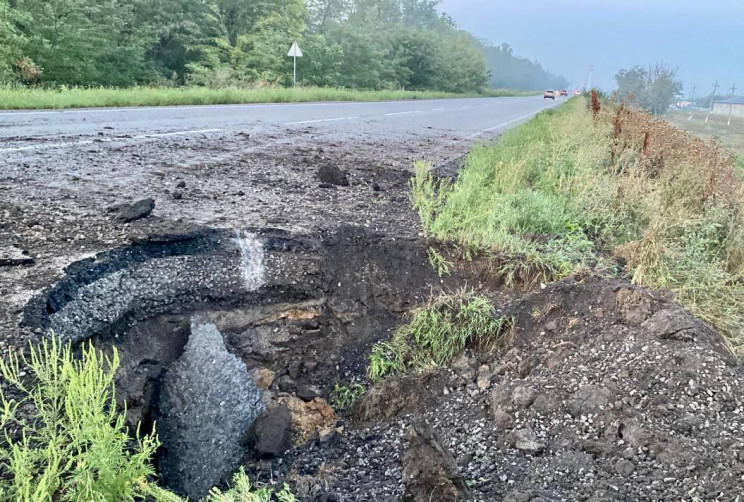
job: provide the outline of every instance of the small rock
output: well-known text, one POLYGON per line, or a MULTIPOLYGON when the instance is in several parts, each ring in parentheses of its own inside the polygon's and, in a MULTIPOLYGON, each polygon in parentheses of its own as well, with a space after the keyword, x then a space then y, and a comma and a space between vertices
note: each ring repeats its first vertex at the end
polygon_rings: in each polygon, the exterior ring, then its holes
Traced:
POLYGON ((663 339, 671 339, 690 340, 694 339, 695 320, 682 309, 666 309, 658 312, 652 316, 642 324, 642 328, 649 330, 655 335, 663 339))
POLYGON ((148 217, 152 212, 155 206, 155 201, 151 198, 147 198, 134 202, 136 203, 119 206, 115 219, 118 221, 126 223, 134 221, 148 217))
POLYGON ((317 397, 319 397, 319 390, 313 387, 309 386, 300 386, 296 394, 299 398, 307 402, 311 401, 317 397))
POLYGON ((255 368, 249 372, 249 373, 258 388, 265 390, 269 388, 273 383, 275 379, 276 373, 266 368, 255 368))
POLYGON ((488 365, 481 365, 478 370, 476 382, 478 389, 483 390, 487 389, 491 385, 492 373, 488 365))
POLYGON ((181 189, 187 188, 186 187, 186 182, 183 180, 182 180, 177 183, 176 188, 181 189))
POLYGON ((509 435, 509 442, 512 447, 525 453, 531 455, 536 455, 544 451, 545 445, 539 442, 536 434, 530 427, 525 428, 514 431, 509 435))
POLYGON ((256 420, 255 427, 255 450, 258 455, 264 457, 273 457, 281 454, 288 450, 291 445, 291 414, 289 408, 284 405, 280 405, 274 407, 262 415, 256 420))
POLYGON ((504 431, 513 428, 514 424, 514 419, 511 414, 500 408, 494 410, 493 415, 494 426, 495 430, 500 431, 504 431))
POLYGON ((537 396, 537 392, 533 389, 529 387, 523 386, 517 386, 514 390, 512 394, 512 401, 516 408, 529 408, 534 402, 537 396))
POLYGON ((285 392, 291 393, 296 391, 297 386, 294 380, 288 375, 285 375, 278 379, 278 386, 280 391, 285 392))
POLYGON ((634 472, 635 468, 634 464, 630 460, 622 459, 617 461, 614 467, 616 472, 621 476, 626 477, 630 476, 634 472))
POLYGON ((174 200, 178 200, 182 199, 183 195, 183 193, 179 191, 175 191, 172 193, 172 197, 174 200))
POLYGON ((402 500, 406 502, 429 502, 433 500, 451 502, 466 500, 470 498, 469 490, 457 464, 451 454, 443 446, 429 425, 420 417, 414 418, 406 433, 409 444, 403 459, 403 480, 405 488, 402 500))
POLYGON ((9 266, 28 266, 33 265, 35 261, 33 257, 29 256, 28 252, 13 246, 0 248, 0 267, 9 266))
POLYGON ((317 176, 318 179, 321 183, 339 186, 349 186, 349 181, 346 172, 340 169, 338 166, 325 164, 318 169, 317 176))
POLYGON ((535 356, 530 356, 530 357, 520 362, 518 366, 518 373, 521 378, 525 378, 540 364, 540 360, 535 356))

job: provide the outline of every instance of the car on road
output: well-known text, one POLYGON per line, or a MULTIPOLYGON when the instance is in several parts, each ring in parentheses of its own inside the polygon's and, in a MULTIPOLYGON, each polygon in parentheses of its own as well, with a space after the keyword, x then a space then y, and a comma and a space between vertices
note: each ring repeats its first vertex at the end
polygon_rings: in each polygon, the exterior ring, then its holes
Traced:
POLYGON ((545 90, 543 95, 544 97, 544 99, 552 99, 554 100, 556 96, 556 92, 552 90, 545 90))
POLYGON ((560 91, 560 96, 564 96, 567 97, 568 95, 568 91, 564 89, 560 91))

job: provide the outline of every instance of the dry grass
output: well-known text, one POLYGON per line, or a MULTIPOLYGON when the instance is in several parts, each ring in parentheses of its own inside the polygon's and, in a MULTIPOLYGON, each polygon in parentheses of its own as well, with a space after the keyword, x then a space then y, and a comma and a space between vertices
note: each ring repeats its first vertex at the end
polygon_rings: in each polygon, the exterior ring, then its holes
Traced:
POLYGON ((706 123, 706 112, 698 110, 693 112, 679 111, 669 112, 664 118, 676 127, 689 132, 703 139, 715 141, 741 158, 744 158, 744 118, 733 117, 730 127, 725 116, 711 114, 706 123))
POLYGON ((698 138, 644 112, 578 98, 551 113, 543 113, 524 126, 508 132, 496 144, 474 148, 459 179, 453 184, 440 184, 429 176, 425 165, 420 165, 412 182, 413 202, 429 235, 468 250, 476 249, 493 256, 493 270, 509 285, 533 286, 560 278, 586 267, 599 267, 612 272, 614 260, 623 264, 635 283, 674 291, 679 301, 727 337, 735 350, 744 353, 744 187, 735 175, 736 159, 717 143, 698 138))

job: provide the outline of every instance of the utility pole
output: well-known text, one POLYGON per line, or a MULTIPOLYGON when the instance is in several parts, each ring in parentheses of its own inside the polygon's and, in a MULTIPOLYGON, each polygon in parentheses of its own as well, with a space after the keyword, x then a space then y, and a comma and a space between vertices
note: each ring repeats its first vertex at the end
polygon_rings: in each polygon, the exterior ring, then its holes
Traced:
MULTIPOLYGON (((695 98, 696 84, 693 84, 692 92, 691 93, 690 102, 692 103, 693 109, 694 111, 694 107, 695 103, 694 100, 695 98)), ((688 120, 690 120, 693 118, 694 112, 693 110, 689 115, 688 120)))
POLYGON ((592 76, 594 69, 593 65, 590 65, 589 70, 587 82, 587 91, 589 91, 590 92, 592 88, 592 76))
POLYGON ((705 121, 707 123, 709 119, 709 117, 713 107, 713 101, 719 85, 718 81, 716 81, 714 85, 713 91, 710 97, 710 101, 705 121))
POLYGON ((734 103, 734 99, 735 93, 737 89, 734 82, 732 85, 731 89, 730 102, 730 110, 729 112, 727 125, 729 126, 731 125, 731 121, 734 103))

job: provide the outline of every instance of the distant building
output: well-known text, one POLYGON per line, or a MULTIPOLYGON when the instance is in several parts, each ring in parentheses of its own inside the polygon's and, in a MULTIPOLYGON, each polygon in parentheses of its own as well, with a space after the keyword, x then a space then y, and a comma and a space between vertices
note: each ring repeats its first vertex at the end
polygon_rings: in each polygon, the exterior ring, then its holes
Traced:
POLYGON ((715 101, 712 111, 713 114, 728 115, 730 112, 732 116, 744 118, 744 97, 735 97, 732 98, 715 101))

